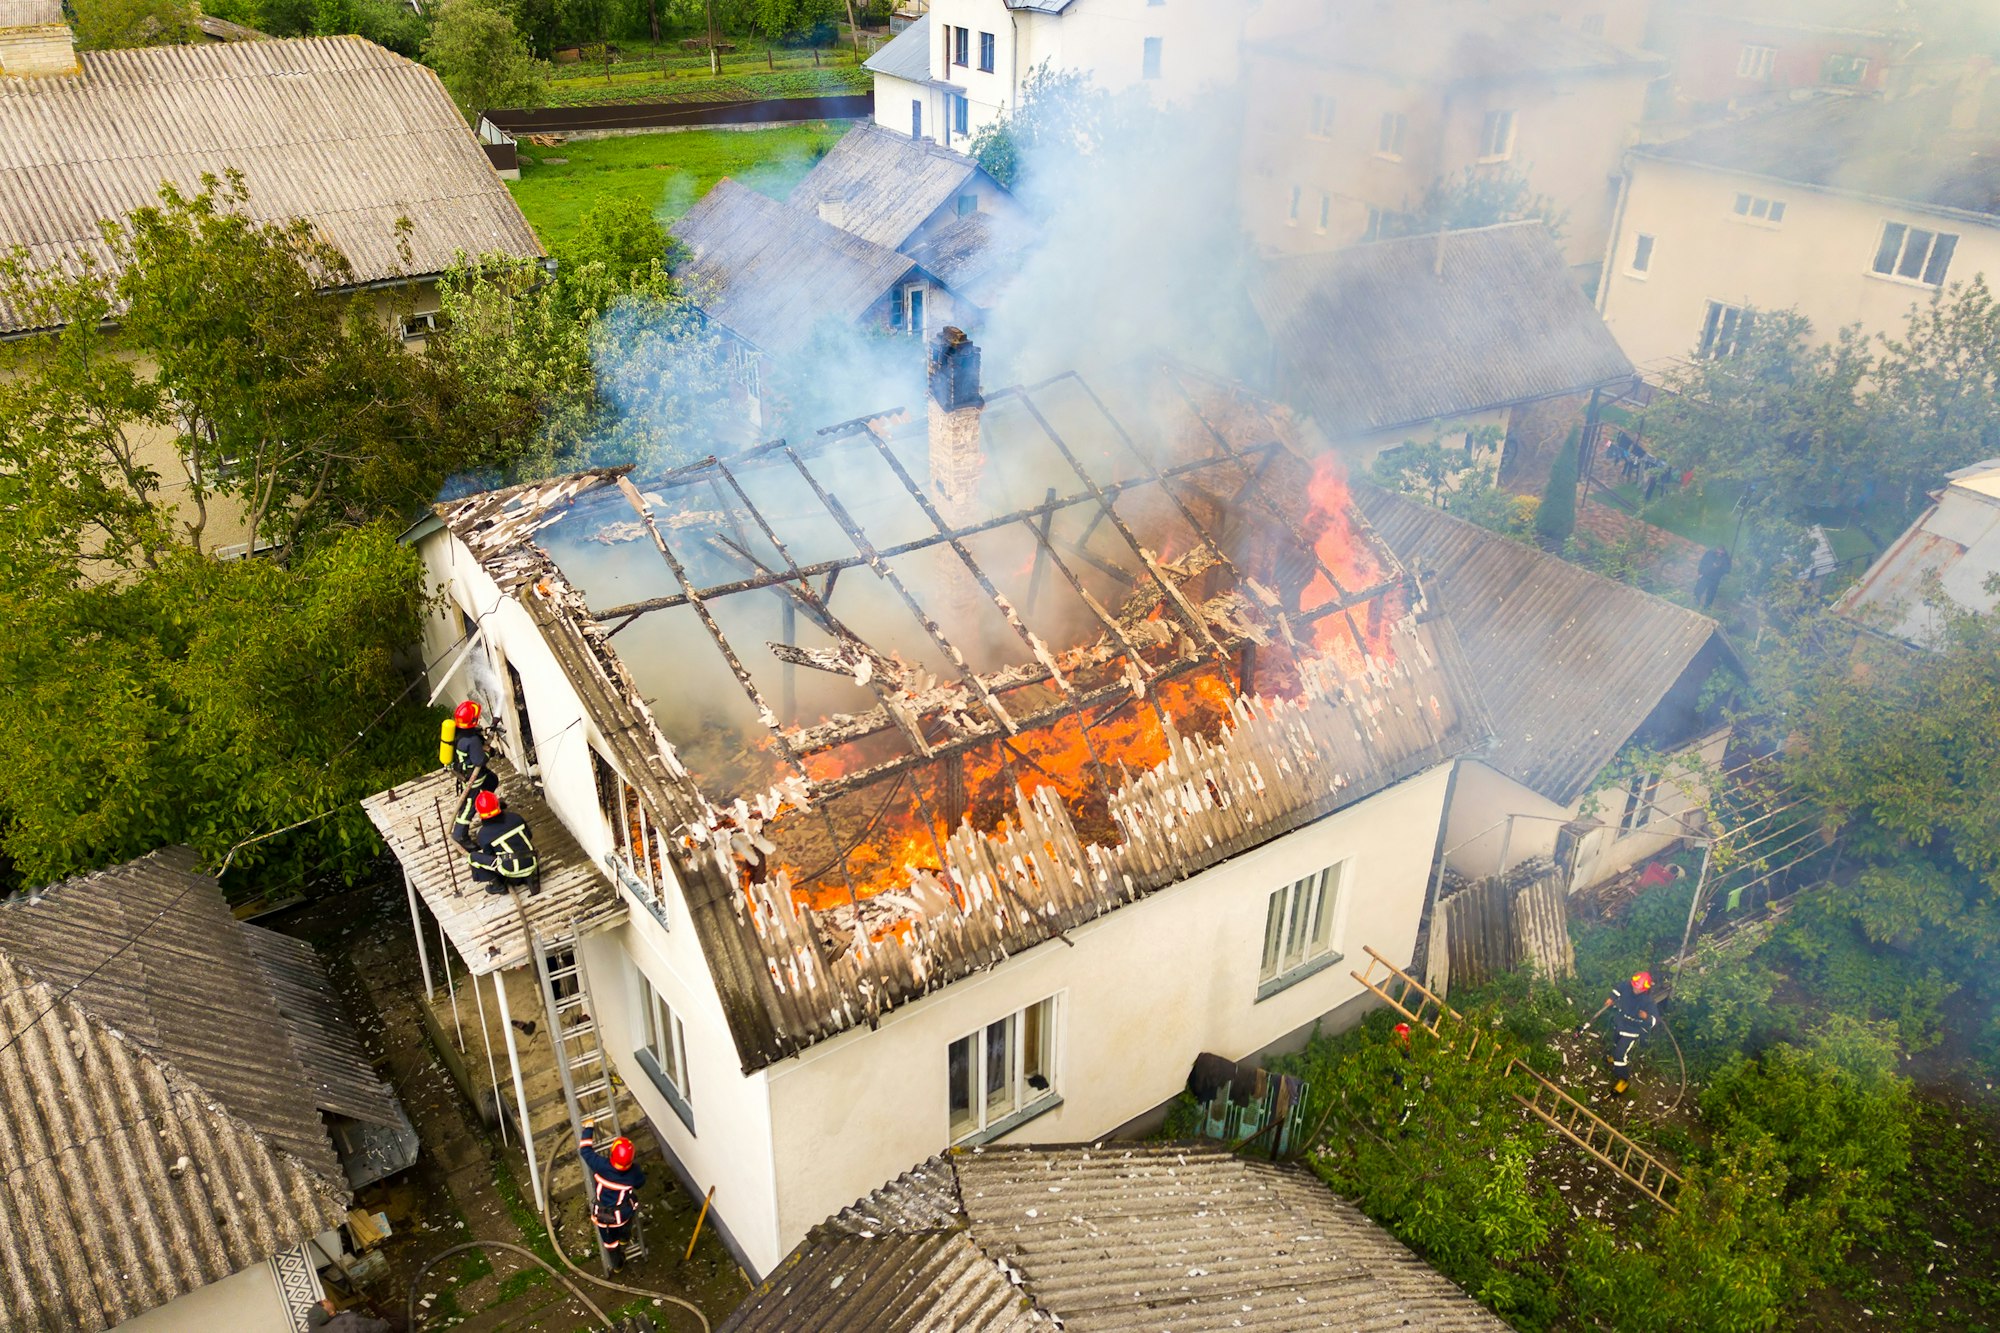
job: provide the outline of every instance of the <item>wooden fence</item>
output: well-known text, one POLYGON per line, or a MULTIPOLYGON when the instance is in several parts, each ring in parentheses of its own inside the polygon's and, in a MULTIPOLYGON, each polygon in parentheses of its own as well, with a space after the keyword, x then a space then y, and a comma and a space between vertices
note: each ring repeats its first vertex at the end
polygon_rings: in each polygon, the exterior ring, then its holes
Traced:
POLYGON ((1574 955, 1568 932, 1563 876, 1551 862, 1538 858, 1514 868, 1504 876, 1492 876, 1468 884, 1440 900, 1435 921, 1428 981, 1442 995, 1454 980, 1475 984, 1526 963, 1548 978, 1568 977, 1574 970, 1574 955))
POLYGON ((834 96, 699 102, 651 102, 525 109, 495 109, 482 112, 478 128, 481 139, 489 143, 510 142, 527 135, 568 135, 850 119, 867 119, 873 116, 874 96, 870 93, 834 96))

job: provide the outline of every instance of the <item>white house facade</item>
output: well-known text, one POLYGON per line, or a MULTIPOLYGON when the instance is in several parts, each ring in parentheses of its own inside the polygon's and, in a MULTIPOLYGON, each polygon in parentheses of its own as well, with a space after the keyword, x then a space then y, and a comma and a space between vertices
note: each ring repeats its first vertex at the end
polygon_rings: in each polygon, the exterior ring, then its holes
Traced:
MULTIPOLYGON (((1414 951, 1456 756, 1484 739, 1484 718, 1452 632, 1346 505, 1336 477, 1288 453, 1274 461, 1263 526, 1240 514, 1224 539, 1202 482, 1213 468, 1234 477, 1282 418, 1208 383, 1177 383, 1214 452, 1148 454, 1141 470, 1109 466, 1120 408, 1162 396, 1007 390, 981 399, 959 362, 940 360, 928 422, 901 431, 881 418, 766 451, 636 484, 614 469, 451 502, 412 535, 442 600, 425 646, 439 689, 481 696, 506 733, 499 750, 539 786, 537 847, 574 843, 592 884, 544 864, 544 891, 517 904, 534 932, 571 916, 602 1048, 685 1186, 714 1193, 714 1216, 745 1266, 762 1275, 828 1213, 953 1144, 1074 1142, 1111 1134, 1178 1094, 1198 1053, 1251 1057, 1363 995, 1348 969, 1364 944, 1401 960, 1414 951), (1028 447, 1007 433, 1039 416, 1075 459, 1076 489, 1045 499, 1046 459, 1029 466, 1051 537, 1004 508, 1016 493, 1004 463, 1028 447), (857 469, 867 456, 896 456, 912 499, 906 525, 872 502, 857 469), (897 589, 923 610, 911 637, 893 628, 897 589), (1001 655, 1007 605, 1031 650, 1001 655), (843 542, 795 507, 818 495, 843 542), (1314 555, 1273 565, 1284 529, 1314 555), (1078 593, 1067 622, 1048 590, 1078 593), (961 558, 916 577, 924 554, 961 558), (733 495, 722 529, 706 500, 733 495), (750 555, 710 566, 704 547, 750 555)), ((418 892, 442 916, 486 907, 451 901, 412 843, 390 838, 418 892)), ((1147 450, 1191 437, 1169 417, 1132 436, 1147 450)))

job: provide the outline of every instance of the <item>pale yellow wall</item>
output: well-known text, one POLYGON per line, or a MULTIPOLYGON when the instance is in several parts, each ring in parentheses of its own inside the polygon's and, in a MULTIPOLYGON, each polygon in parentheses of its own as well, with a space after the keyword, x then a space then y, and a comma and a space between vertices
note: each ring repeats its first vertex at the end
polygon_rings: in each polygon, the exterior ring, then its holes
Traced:
POLYGON ((1933 289, 1908 280, 1879 276, 1870 270, 1885 221, 1959 235, 1946 282, 1963 282, 1980 272, 2000 276, 2000 226, 1751 176, 1636 157, 1631 160, 1630 188, 1599 296, 1604 319, 1631 360, 1650 377, 1693 354, 1709 301, 1768 309, 1795 307, 1812 323, 1815 339, 1831 339, 1842 326, 1858 322, 1866 333, 1899 334, 1911 305, 1928 300, 1933 289), (1746 221, 1732 212, 1737 192, 1785 201, 1785 217, 1778 225, 1746 221), (1650 269, 1639 275, 1630 266, 1640 234, 1655 237, 1650 269))
POLYGON ((1480 165, 1481 136, 1488 111, 1514 110, 1514 140, 1509 154, 1492 169, 1519 172, 1564 215, 1562 248, 1571 263, 1593 273, 1602 256, 1617 199, 1612 182, 1642 114, 1650 71, 1512 80, 1446 90, 1439 85, 1406 81, 1357 69, 1317 68, 1293 58, 1259 54, 1249 60, 1243 210, 1254 240, 1269 253, 1301 253, 1332 248, 1363 239, 1370 209, 1400 211, 1416 206, 1432 182, 1480 165), (1392 111, 1406 116, 1402 154, 1391 158, 1380 153, 1381 118, 1392 111), (1327 134, 1312 134, 1314 97, 1332 97, 1336 109, 1327 134), (1294 184, 1304 187, 1300 219, 1289 218, 1289 195, 1294 184), (1321 231, 1318 206, 1323 195, 1334 200, 1329 225, 1321 231))

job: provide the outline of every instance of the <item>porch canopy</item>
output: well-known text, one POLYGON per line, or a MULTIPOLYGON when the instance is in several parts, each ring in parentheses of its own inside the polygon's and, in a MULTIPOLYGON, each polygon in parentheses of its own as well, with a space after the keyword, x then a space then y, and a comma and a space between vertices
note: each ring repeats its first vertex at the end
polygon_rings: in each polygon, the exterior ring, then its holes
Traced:
POLYGON ((531 961, 530 931, 549 938, 610 921, 624 910, 613 888, 526 779, 497 757, 493 763, 504 803, 530 826, 540 867, 540 892, 491 894, 472 880, 466 853, 448 836, 458 800, 458 778, 443 767, 413 782, 364 798, 362 805, 402 867, 410 887, 419 894, 470 971, 477 977, 531 961))

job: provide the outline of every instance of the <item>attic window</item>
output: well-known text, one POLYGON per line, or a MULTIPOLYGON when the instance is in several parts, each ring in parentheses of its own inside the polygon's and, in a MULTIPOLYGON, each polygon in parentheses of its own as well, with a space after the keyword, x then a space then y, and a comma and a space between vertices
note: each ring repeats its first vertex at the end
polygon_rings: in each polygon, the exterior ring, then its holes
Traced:
POLYGON ((1776 224, 1782 222, 1786 209, 1786 202, 1740 192, 1735 195, 1733 207, 1734 214, 1747 220, 1776 224))
POLYGON ((979 199, 977 193, 967 192, 958 195, 955 200, 956 216, 964 217, 977 213, 979 209, 979 199))

